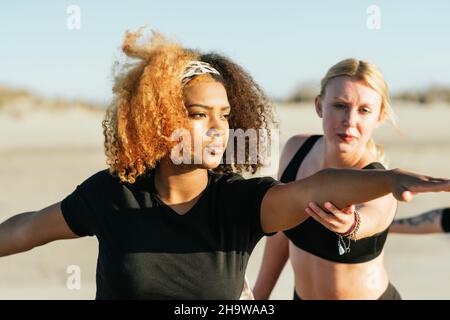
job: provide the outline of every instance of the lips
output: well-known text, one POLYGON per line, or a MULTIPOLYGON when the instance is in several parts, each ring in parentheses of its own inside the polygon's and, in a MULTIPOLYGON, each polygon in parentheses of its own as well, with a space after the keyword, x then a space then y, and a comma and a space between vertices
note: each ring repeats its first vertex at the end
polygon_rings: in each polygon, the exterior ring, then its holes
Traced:
POLYGON ((209 145, 204 148, 212 155, 215 155, 223 153, 223 145, 216 145, 212 144, 214 145, 209 145))
POLYGON ((351 142, 357 139, 356 138, 356 137, 352 135, 346 134, 337 134, 337 135, 342 141, 347 142, 351 142))

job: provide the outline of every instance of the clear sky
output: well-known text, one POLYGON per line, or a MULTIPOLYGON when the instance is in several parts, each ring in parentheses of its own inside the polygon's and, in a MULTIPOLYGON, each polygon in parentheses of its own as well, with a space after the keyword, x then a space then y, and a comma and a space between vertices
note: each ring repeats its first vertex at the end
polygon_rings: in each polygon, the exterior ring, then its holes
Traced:
POLYGON ((331 65, 346 57, 354 57, 368 60, 380 66, 393 90, 423 87, 432 84, 450 84, 450 1, 368 1, 364 0, 332 1, 252 1, 237 0, 217 1, 132 0, 122 1, 67 1, 63 0, 29 1, 17 0, 2 3, 0 10, 0 84, 28 89, 45 96, 56 96, 106 102, 111 98, 111 65, 119 51, 125 30, 137 28, 145 24, 178 40, 187 46, 205 50, 215 50, 226 54, 245 67, 272 97, 282 97, 290 93, 299 83, 319 80, 331 65), (67 26, 67 9, 71 4, 80 7, 80 29, 70 30, 67 26), (367 27, 367 20, 374 16, 366 10, 371 5, 377 5, 380 10, 380 29, 372 30, 367 27))

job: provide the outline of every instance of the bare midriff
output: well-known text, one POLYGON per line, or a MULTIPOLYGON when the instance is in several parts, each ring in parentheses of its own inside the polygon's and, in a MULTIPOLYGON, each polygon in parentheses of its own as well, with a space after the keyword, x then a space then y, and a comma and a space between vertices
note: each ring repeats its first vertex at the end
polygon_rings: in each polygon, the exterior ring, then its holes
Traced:
POLYGON ((383 263, 384 251, 376 258, 367 262, 350 264, 346 263, 338 263, 321 258, 311 254, 301 249, 290 243, 289 248, 291 264, 294 270, 296 290, 298 296, 302 299, 362 299, 366 300, 377 299, 384 293, 388 286, 389 280, 383 263))

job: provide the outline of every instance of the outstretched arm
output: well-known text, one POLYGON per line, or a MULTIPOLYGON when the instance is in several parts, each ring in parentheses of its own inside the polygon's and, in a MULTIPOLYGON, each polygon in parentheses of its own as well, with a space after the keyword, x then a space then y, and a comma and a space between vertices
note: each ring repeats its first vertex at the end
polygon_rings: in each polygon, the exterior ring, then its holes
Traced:
POLYGON ((268 300, 273 289, 289 257, 289 240, 281 231, 275 235, 270 237, 266 237, 264 252, 259 272, 253 291, 254 296, 256 300, 268 300))
POLYGON ((432 210, 416 216, 407 218, 397 219, 393 222, 389 230, 391 233, 414 234, 444 233, 445 232, 444 228, 446 224, 446 222, 444 226, 443 222, 448 220, 450 213, 450 208, 441 208, 432 210))
POLYGON ((261 209, 261 223, 263 231, 267 233, 289 229, 304 221, 309 216, 304 212, 310 202, 322 204, 327 201, 332 202, 337 208, 342 208, 354 203, 363 203, 383 196, 392 192, 396 199, 403 201, 409 201, 415 193, 426 192, 450 191, 450 180, 433 178, 404 171, 399 169, 391 170, 367 170, 345 169, 325 169, 305 179, 295 181, 287 184, 274 186, 268 191, 263 199, 261 209))
POLYGON ((55 240, 76 238, 79 237, 70 230, 62 214, 61 210, 60 203, 56 203, 39 211, 22 213, 12 217, 0 224, 0 257, 26 251, 38 246, 42 245, 55 240))

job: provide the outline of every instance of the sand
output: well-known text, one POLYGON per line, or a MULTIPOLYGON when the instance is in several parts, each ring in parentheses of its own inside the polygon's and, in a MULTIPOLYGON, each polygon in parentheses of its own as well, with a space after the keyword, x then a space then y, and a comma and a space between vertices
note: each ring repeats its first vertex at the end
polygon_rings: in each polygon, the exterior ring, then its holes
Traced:
MULTIPOLYGON (((105 168, 105 159, 103 154, 101 122, 103 113, 83 110, 50 111, 43 109, 33 111, 27 110, 19 116, 0 111, 0 222, 17 213, 37 210, 61 200, 74 189, 76 185, 97 171, 105 168)), ((0 299, 92 299, 95 295, 95 271, 98 246, 95 238, 84 238, 75 240, 57 241, 21 254, 0 258, 0 299), (68 266, 79 266, 81 271, 81 289, 73 290, 67 288, 68 266)), ((375 136, 377 142, 383 145, 391 160, 391 167, 399 167, 436 176, 450 176, 448 167, 450 156, 450 106, 421 107, 414 105, 395 106, 399 120, 398 131, 386 125, 379 129, 375 136)), ((405 299, 450 299, 450 237, 445 235, 411 236, 389 235, 385 249, 385 261, 391 280, 405 299)), ((291 134, 304 132, 321 133, 321 124, 311 106, 282 106, 277 109, 281 124, 280 148, 291 134)), ((400 204, 397 217, 414 215, 433 208, 450 205, 449 194, 429 194, 416 197, 410 204, 400 204)), ((293 278, 289 263, 284 270, 272 295, 271 299, 291 299, 293 278)), ((253 253, 246 272, 252 286, 256 278, 264 244, 263 238, 253 253)))

